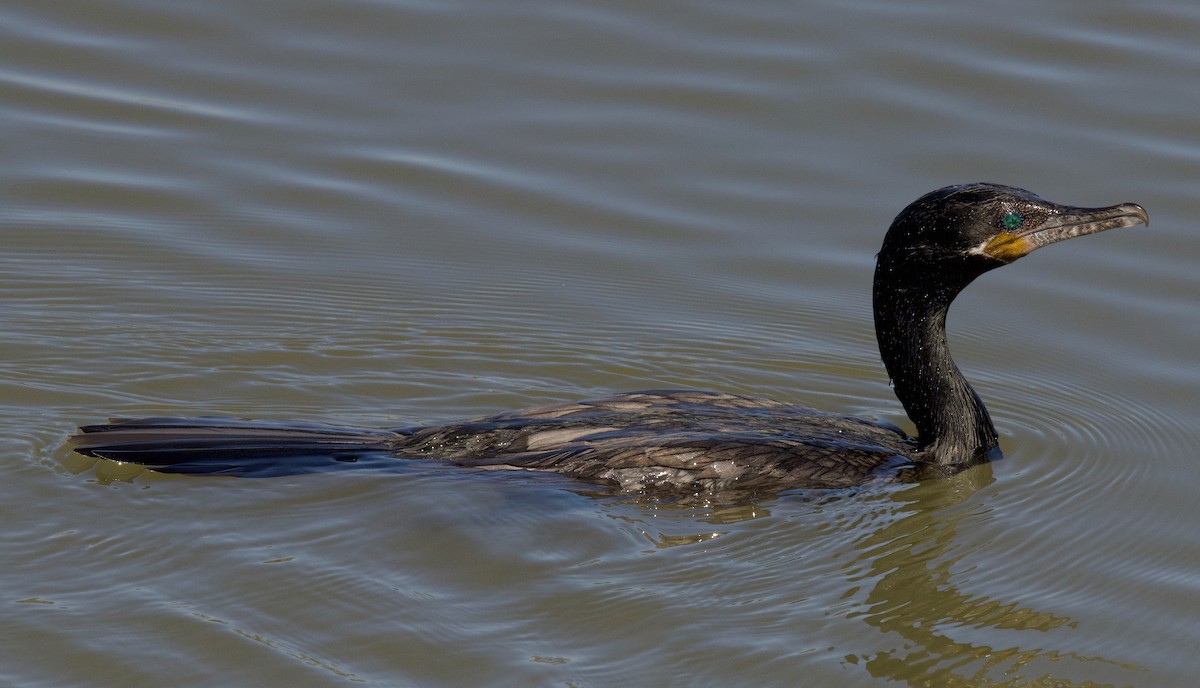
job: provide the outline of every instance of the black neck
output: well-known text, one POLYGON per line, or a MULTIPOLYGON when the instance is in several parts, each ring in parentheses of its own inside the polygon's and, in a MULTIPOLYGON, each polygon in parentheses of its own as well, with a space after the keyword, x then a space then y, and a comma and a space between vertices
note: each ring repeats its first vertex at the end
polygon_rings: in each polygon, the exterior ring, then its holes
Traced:
POLYGON ((996 433, 988 412, 951 357, 946 339, 945 320, 951 302, 970 279, 962 283, 929 284, 929 274, 920 269, 905 269, 881 255, 875 276, 873 297, 876 332, 881 355, 897 396, 917 429, 921 453, 915 459, 942 465, 974 463, 980 460, 997 445, 996 433))

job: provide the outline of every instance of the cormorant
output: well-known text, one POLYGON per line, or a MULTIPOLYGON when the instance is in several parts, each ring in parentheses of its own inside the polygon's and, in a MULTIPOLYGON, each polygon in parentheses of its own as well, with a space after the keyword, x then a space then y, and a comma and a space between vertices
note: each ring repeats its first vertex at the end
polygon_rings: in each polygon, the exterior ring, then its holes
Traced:
POLYGON ((1019 188, 977 183, 942 188, 916 199, 895 218, 878 253, 873 292, 874 317, 880 353, 899 399, 918 432, 914 439, 892 425, 764 399, 707 391, 652 390, 499 414, 463 422, 385 430, 298 423, 259 422, 212 418, 115 419, 106 424, 83 426, 73 440, 75 452, 177 473, 270 475, 321 470, 345 462, 372 462, 381 459, 438 459, 480 469, 555 472, 590 481, 614 483, 627 490, 663 488, 693 492, 754 491, 855 486, 873 479, 910 479, 925 470, 948 473, 998 456, 997 435, 985 406, 950 357, 944 323, 950 303, 974 278, 1049 244, 1087 234, 1148 223, 1147 211, 1133 203, 1089 209, 1055 204, 1019 188))

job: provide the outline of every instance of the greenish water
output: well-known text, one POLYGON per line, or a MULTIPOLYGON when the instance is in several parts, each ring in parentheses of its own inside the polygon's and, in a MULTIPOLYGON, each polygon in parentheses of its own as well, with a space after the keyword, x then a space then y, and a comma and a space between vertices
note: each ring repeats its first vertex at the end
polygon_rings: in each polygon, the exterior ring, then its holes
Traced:
POLYGON ((0 11, 0 266, 1 559, 0 684, 16 686, 376 685, 381 686, 1191 686, 1200 667, 1200 541, 1195 522, 1200 278, 1197 274, 1200 160, 1200 12, 1187 2, 1069 4, 699 2, 176 2, 119 0, 110 4, 9 2, 0 11), (831 493, 796 493, 734 506, 673 504, 589 494, 559 476, 478 474, 439 465, 262 480, 169 477, 71 456, 63 443, 76 424, 118 415, 209 414, 397 426, 639 388, 698 387, 761 395, 907 424, 878 363, 868 304, 873 255, 893 214, 922 192, 976 179, 1023 186, 1056 201, 1090 206, 1136 200, 1150 210, 1152 228, 1109 233, 1049 249, 978 281, 951 310, 952 348, 996 419, 1006 459, 950 480, 831 493))

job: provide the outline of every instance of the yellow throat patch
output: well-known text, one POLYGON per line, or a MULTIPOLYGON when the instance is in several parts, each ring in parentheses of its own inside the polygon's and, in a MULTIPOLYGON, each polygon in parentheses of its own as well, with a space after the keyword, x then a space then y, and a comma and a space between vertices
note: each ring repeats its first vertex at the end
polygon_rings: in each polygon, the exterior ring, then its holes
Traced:
POLYGON ((1006 262, 1011 262, 1031 252, 1038 247, 1026 238, 1007 231, 1002 231, 983 245, 979 250, 983 254, 998 260, 1006 262))

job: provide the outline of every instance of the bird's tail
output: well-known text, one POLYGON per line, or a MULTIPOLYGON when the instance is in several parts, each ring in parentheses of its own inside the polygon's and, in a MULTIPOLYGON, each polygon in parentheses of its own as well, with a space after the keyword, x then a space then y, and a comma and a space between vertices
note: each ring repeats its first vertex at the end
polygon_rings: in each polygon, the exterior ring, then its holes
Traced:
POLYGON ((393 457, 392 443, 401 433, 390 431, 312 423, 247 421, 225 418, 158 418, 111 419, 108 423, 82 426, 71 439, 72 449, 83 455, 144 465, 156 471, 174 473, 238 475, 260 477, 322 471, 338 468, 365 467, 393 457))

